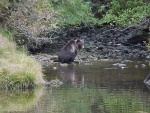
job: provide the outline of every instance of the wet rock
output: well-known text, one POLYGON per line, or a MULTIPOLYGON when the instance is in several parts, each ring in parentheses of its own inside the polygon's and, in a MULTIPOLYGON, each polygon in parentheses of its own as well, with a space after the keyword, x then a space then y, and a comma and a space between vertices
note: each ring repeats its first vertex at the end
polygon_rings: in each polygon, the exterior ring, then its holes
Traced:
POLYGON ((150 59, 150 52, 147 56, 146 54, 146 58, 149 59, 150 59))
POLYGON ((87 52, 91 52, 93 50, 89 47, 86 47, 85 50, 87 52))
POLYGON ((145 79, 143 82, 147 85, 148 85, 150 89, 150 73, 145 79))
POLYGON ((94 64, 90 62, 85 62, 84 65, 88 66, 92 66, 94 64))
POLYGON ((63 84, 63 82, 59 80, 52 80, 50 81, 49 81, 44 84, 48 85, 46 86, 57 87, 63 84))
POLYGON ((116 63, 112 65, 114 66, 125 67, 127 65, 125 64, 120 63, 116 63))
POLYGON ((135 65, 135 68, 138 68, 138 65, 135 65))
POLYGON ((58 62, 58 56, 56 55, 52 56, 51 55, 50 59, 55 62, 58 62))
POLYGON ((145 64, 141 64, 141 67, 144 68, 147 66, 145 64))
POLYGON ((76 64, 79 64, 83 61, 78 59, 76 60, 74 60, 75 65, 76 64))
POLYGON ((53 70, 57 70, 57 67, 53 67, 53 70))
POLYGON ((86 55, 78 55, 77 58, 83 61, 84 61, 89 57, 86 55))
POLYGON ((36 55, 32 55, 31 57, 38 61, 43 67, 54 63, 53 57, 56 57, 51 55, 45 54, 38 54, 36 55))
POLYGON ((122 63, 126 63, 133 62, 132 60, 123 60, 122 63))
POLYGON ((66 63, 62 64, 61 62, 60 65, 61 66, 68 66, 68 64, 66 63))

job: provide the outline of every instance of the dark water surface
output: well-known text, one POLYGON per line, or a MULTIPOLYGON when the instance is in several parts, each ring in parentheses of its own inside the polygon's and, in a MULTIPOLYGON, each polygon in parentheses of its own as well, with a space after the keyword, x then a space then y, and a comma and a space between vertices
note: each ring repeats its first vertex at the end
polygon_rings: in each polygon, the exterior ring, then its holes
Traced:
POLYGON ((149 62, 145 61, 141 61, 107 62, 101 61, 99 62, 81 63, 81 64, 65 66, 61 66, 57 64, 49 66, 44 69, 46 74, 45 79, 54 85, 47 85, 44 87, 40 87, 34 90, 16 91, 0 91, 0 111, 5 113, 9 112, 14 113, 70 113, 150 113, 150 89, 142 82, 147 76, 150 72, 149 62), (63 85, 59 85, 62 81, 63 85))

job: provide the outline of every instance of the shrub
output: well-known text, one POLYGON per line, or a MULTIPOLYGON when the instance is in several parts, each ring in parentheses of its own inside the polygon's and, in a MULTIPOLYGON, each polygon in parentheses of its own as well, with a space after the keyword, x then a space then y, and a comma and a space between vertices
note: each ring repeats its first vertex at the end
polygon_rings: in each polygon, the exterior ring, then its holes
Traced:
MULTIPOLYGON (((10 6, 9 4, 10 9, 9 11, 11 12, 9 17, 7 19, 6 26, 9 28, 13 29, 19 33, 28 37, 36 37, 44 31, 46 31, 52 29, 56 27, 57 21, 55 17, 53 17, 57 14, 56 10, 55 13, 53 9, 50 5, 49 2, 49 0, 19 0, 19 2, 15 2, 15 0, 14 1, 13 3, 12 1, 10 6)), ((11 3, 8 0, 7 1, 7 3, 11 3)))
POLYGON ((67 0, 63 1, 55 2, 50 2, 50 3, 58 13, 56 17, 59 23, 58 22, 59 26, 58 24, 59 27, 63 27, 71 25, 76 27, 80 25, 81 24, 88 26, 93 25, 98 22, 97 21, 97 20, 92 13, 90 6, 91 6, 91 2, 89 1, 85 2, 84 0, 67 0))
POLYGON ((139 22, 141 22, 144 17, 149 16, 150 12, 150 4, 149 2, 145 2, 142 0, 111 0, 113 1, 109 4, 111 5, 109 10, 108 11, 106 15, 104 15, 102 20, 100 21, 103 23, 107 22, 108 23, 112 23, 110 22, 117 23, 122 25, 126 25, 137 24, 139 22))

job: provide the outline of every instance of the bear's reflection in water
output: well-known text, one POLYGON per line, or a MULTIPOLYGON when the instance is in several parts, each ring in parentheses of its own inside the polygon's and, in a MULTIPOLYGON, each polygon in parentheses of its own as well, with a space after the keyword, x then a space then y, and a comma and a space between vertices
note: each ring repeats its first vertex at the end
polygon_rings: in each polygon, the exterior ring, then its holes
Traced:
POLYGON ((65 85, 71 85, 77 87, 83 87, 84 85, 84 75, 77 74, 76 70, 74 65, 68 65, 64 66, 60 66, 59 71, 60 76, 62 80, 65 85))

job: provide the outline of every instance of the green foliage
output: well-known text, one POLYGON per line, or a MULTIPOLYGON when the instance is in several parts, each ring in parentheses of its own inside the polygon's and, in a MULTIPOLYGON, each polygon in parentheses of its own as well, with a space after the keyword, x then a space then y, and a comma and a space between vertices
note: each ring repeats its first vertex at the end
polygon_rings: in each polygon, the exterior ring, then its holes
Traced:
POLYGON ((142 0, 112 0, 109 4, 108 2, 109 8, 109 9, 107 12, 105 10, 105 5, 101 4, 99 9, 98 10, 99 13, 106 12, 103 16, 103 18, 98 20, 99 19, 95 18, 93 13, 91 10, 92 4, 90 1, 80 0, 67 0, 63 1, 63 0, 60 1, 56 0, 52 0, 54 1, 50 2, 51 5, 58 13, 56 17, 59 20, 58 25, 60 27, 68 26, 70 25, 77 26, 81 24, 89 26, 97 24, 110 23, 117 23, 123 25, 127 25, 136 24, 141 21, 144 17, 149 16, 150 12, 150 3, 146 3, 142 0))
POLYGON ((66 1, 58 2, 55 6, 56 2, 54 3, 51 2, 52 5, 53 3, 53 7, 58 11, 58 14, 56 18, 59 20, 58 26, 62 27, 70 25, 77 26, 81 24, 87 25, 91 25, 96 23, 97 19, 95 18, 94 17, 92 13, 90 8, 91 2, 86 2, 83 0, 64 0, 66 1))
POLYGON ((103 2, 97 2, 98 7, 99 6, 98 12, 104 17, 101 19, 99 19, 93 16, 95 12, 92 12, 92 6, 96 4, 91 2, 91 0, 38 0, 27 0, 29 1, 20 0, 17 2, 14 0, 11 2, 8 0, 2 0, 0 3, 0 7, 2 4, 2 10, 4 10, 3 15, 7 12, 11 12, 7 19, 6 25, 9 27, 21 32, 20 33, 25 35, 25 36, 29 37, 29 35, 35 37, 39 36, 43 31, 47 31, 60 27, 58 28, 69 26, 71 25, 77 27, 83 25, 87 26, 91 26, 96 24, 111 23, 117 23, 123 25, 137 24, 137 23, 141 21, 144 17, 149 16, 150 12, 150 3, 148 2, 144 2, 144 0, 112 0, 111 2, 107 2, 107 5, 103 4, 101 3, 103 2), (8 10, 8 7, 12 8, 10 9, 12 10, 8 10))
POLYGON ((127 25, 136 24, 141 21, 142 21, 142 20, 145 16, 149 16, 150 14, 150 3, 146 3, 142 0, 112 0, 110 9, 109 10, 106 15, 105 14, 102 20, 101 19, 102 23, 108 22, 106 23, 112 23, 110 22, 117 23, 123 25, 127 25))

